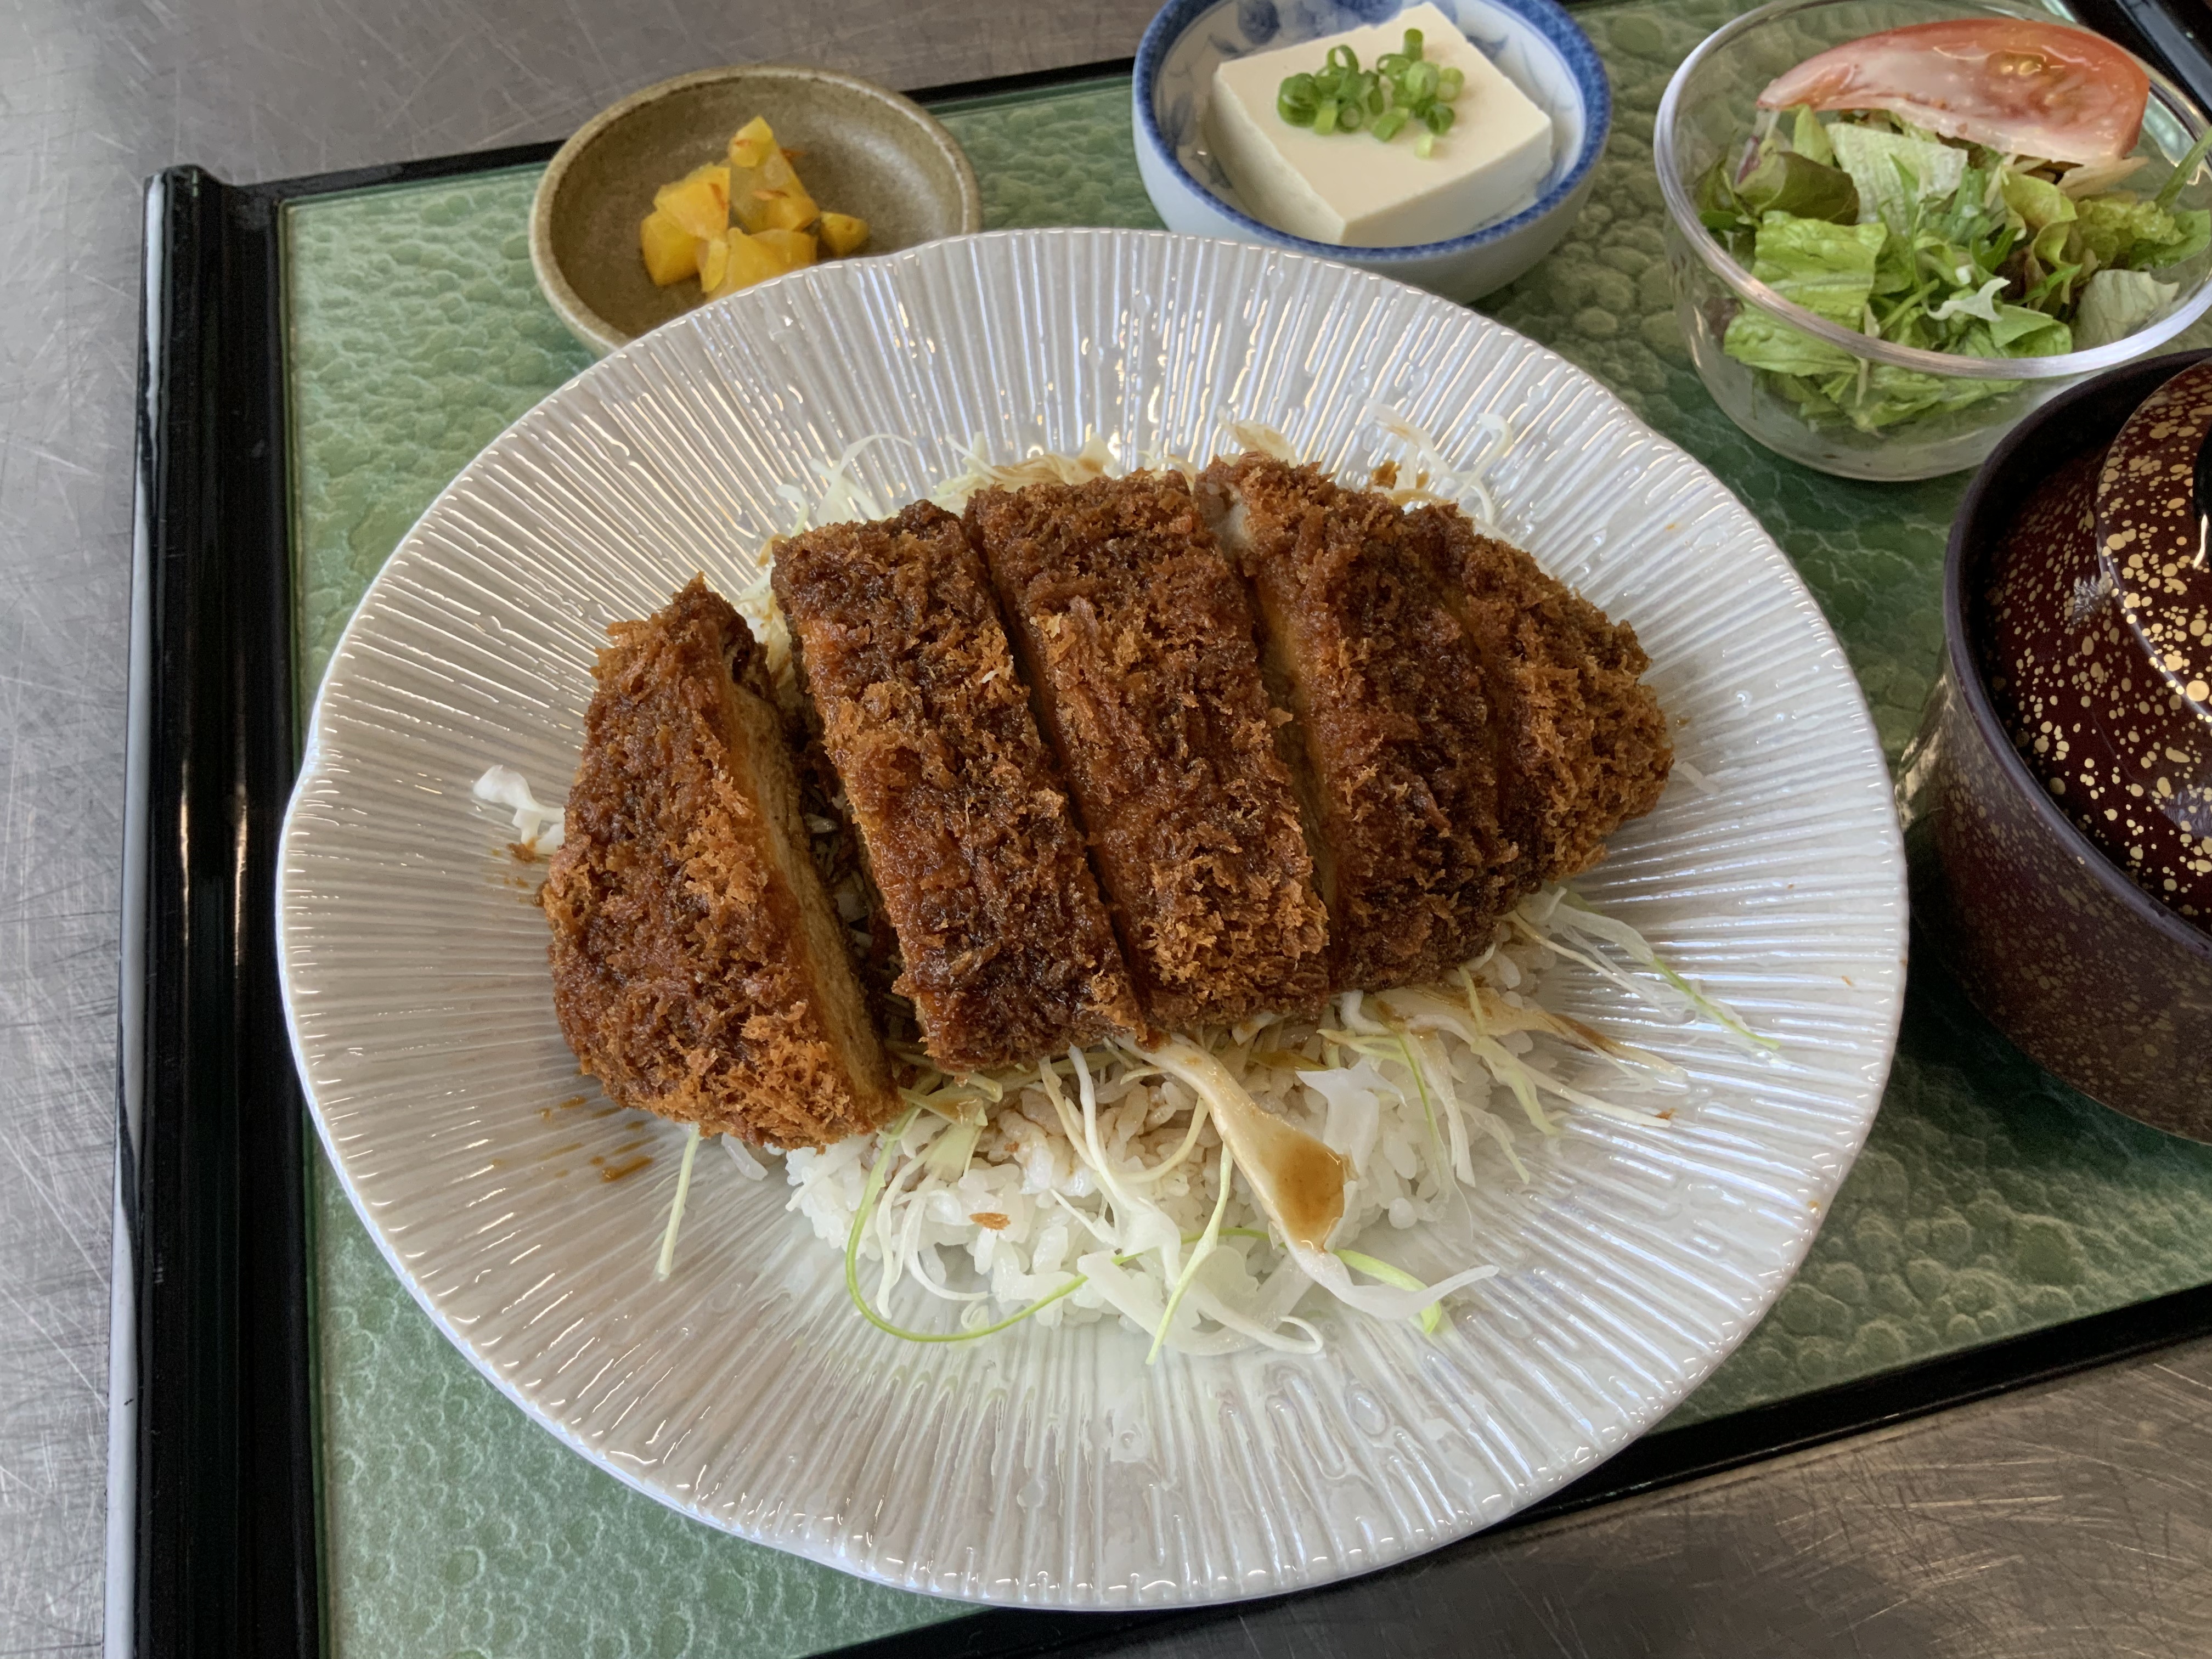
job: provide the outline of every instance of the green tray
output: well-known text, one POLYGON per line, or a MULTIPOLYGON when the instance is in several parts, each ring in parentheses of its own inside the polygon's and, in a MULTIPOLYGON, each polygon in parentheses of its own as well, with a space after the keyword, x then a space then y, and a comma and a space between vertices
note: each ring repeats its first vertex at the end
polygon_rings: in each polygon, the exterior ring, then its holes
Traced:
MULTIPOLYGON (((450 1659, 810 1655, 972 1611, 857 1580, 689 1522, 585 1463, 511 1407, 445 1342, 382 1261, 318 1152, 312 1176, 330 1650, 344 1659, 423 1655, 450 1659)), ((1668 1422, 1702 1421, 2212 1280, 2212 1149, 2170 1139, 2100 1109, 2047 1076, 1995 1035, 1938 975, 1914 973, 1895 1067, 1879 1121, 1801 1275, 1743 1346, 1668 1422)), ((365 585, 436 491, 501 428, 589 362, 541 301, 532 278, 525 230, 534 167, 315 198, 287 209, 288 345, 302 706, 365 585)), ((1714 406, 1686 362, 1673 313, 1649 143, 1660 93, 1681 56, 1737 7, 1721 0, 1634 0, 1577 11, 1613 76, 1616 128, 1577 228, 1544 264, 1480 308, 1592 371, 1658 429, 1705 461, 1761 518, 1811 586, 1851 657, 1893 762, 1911 732, 1942 654, 1939 588, 1943 538, 1965 476, 1904 486, 1855 484, 1808 472, 1751 443, 1714 406)), ((1120 78, 940 106, 980 174, 989 227, 1158 224, 1135 176, 1127 82, 1120 78)))

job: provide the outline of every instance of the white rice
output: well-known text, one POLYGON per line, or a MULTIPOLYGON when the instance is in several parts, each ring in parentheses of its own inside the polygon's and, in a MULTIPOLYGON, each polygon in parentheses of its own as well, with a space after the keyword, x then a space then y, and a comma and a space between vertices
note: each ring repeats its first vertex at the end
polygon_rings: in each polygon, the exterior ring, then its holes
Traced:
MULTIPOLYGON (((1165 1310, 1218 1202, 1222 1139, 1206 1114, 1183 1157, 1199 1097, 1182 1081, 1161 1076, 1136 1048, 1100 1048, 1051 1062, 1058 1103, 1038 1068, 963 1083, 932 1072, 907 1097, 918 1106, 901 1122, 882 1194, 857 1237, 855 1290, 879 1322, 935 1340, 995 1325, 1051 1297, 1033 1316, 1048 1327, 1116 1317, 1169 1348, 1210 1353, 1254 1344, 1310 1351, 1319 1340, 1294 1310, 1316 1282, 1276 1239, 1243 1179, 1233 1180, 1218 1248, 1203 1254, 1185 1299, 1161 1333, 1165 1310), (1003 1097, 981 1111, 977 1087, 1003 1097)), ((1197 1038, 1261 1107, 1319 1138, 1346 1161, 1344 1216, 1328 1245, 1389 1263, 1391 1235, 1441 1218, 1462 1187, 1522 1181, 1516 1143, 1559 1131, 1555 1110, 1601 1109, 1660 1127, 1682 1094, 1670 1067, 1632 1050, 1603 1056, 1592 1036, 1504 1029, 1543 1018, 1534 1000, 1558 934, 1582 952, 1598 948, 1555 889, 1515 913, 1521 922, 1458 983, 1425 988, 1428 995, 1469 1012, 1491 1048, 1414 1019, 1404 996, 1341 998, 1322 1022, 1273 1022, 1197 1038), (1604 1100, 1568 1080, 1575 1060, 1597 1060, 1613 1080, 1604 1100), (1531 1111, 1510 1086, 1516 1076, 1534 1098, 1531 1111)), ((790 1201, 827 1246, 848 1250, 869 1178, 892 1132, 785 1157, 790 1201)), ((1664 981, 1655 981, 1659 1000, 1693 1012, 1664 981)))

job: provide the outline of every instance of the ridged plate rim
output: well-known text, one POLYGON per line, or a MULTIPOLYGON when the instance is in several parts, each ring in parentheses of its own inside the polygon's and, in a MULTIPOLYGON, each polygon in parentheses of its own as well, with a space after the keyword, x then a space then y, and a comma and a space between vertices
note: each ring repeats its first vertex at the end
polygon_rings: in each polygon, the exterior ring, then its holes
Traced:
MULTIPOLYGON (((1771 1306, 1801 1261, 1875 1113, 1901 1012, 1905 917, 1904 866, 1893 813, 1888 808, 1888 777, 1862 696, 1832 631, 1788 561, 1741 505, 1704 468, 1640 422, 1620 401, 1583 372, 1492 321, 1401 284, 1305 256, 1237 243, 1138 231, 1013 231, 963 237, 867 261, 852 261, 786 278, 685 315, 585 370, 499 436, 433 501, 365 593, 332 656, 316 702, 299 782, 286 816, 276 893, 281 970, 287 1015, 303 1086, 326 1152, 351 1202, 392 1267, 434 1323, 488 1379, 531 1416, 584 1457, 659 1502, 739 1534, 895 1586, 975 1601, 1055 1607, 1243 1600, 1328 1581, 1367 1571, 1464 1535, 1558 1488, 1650 1426, 1701 1382, 1771 1306), (1327 315, 1362 307, 1466 346, 1470 360, 1492 352, 1500 385, 1546 393, 1544 407, 1554 398, 1593 412, 1594 432, 1632 456, 1642 458, 1633 478, 1613 481, 1625 489, 1638 483, 1669 482, 1680 501, 1695 502, 1662 533, 1674 534, 1678 525, 1712 530, 1751 585, 1739 591, 1741 605, 1749 605, 1755 598, 1772 609, 1799 635, 1797 657, 1810 665, 1820 700, 1810 706, 1817 716, 1789 714, 1830 727, 1824 739, 1843 784, 1849 784, 1849 811, 1838 807, 1869 838, 1862 886, 1871 919, 1850 999, 1836 999, 1834 1006, 1856 1011, 1856 1047, 1846 1047, 1856 1069, 1849 1085, 1838 1085, 1832 1109, 1818 1131, 1804 1129, 1808 1144, 1816 1143, 1790 1191, 1806 1206, 1785 1237, 1779 1237, 1762 1249, 1754 1278, 1757 1295, 1743 1304, 1745 1313, 1697 1342, 1693 1356, 1672 1369, 1656 1383, 1623 1387, 1625 1396, 1615 1402, 1601 1385, 1592 1403, 1619 1407, 1570 1444, 1570 1436, 1533 1437, 1545 1460, 1517 1482, 1503 1476, 1510 1490, 1463 1504, 1447 1490, 1437 1461, 1459 1426, 1480 1420, 1494 1431, 1500 1419, 1539 1407, 1491 1404, 1487 1419, 1474 1409, 1488 1399, 1475 1384, 1480 1381, 1502 1401, 1508 1399, 1502 1378, 1520 1373, 1505 1369, 1407 1396, 1445 1414, 1420 1424, 1422 1435, 1442 1429, 1412 1460, 1413 1487, 1431 1478, 1432 1492, 1417 1492, 1385 1520, 1396 1527, 1377 1536, 1368 1514, 1351 1516, 1350 1546, 1326 1513, 1328 1481, 1321 1482, 1322 1497, 1288 1498, 1276 1464, 1250 1464, 1243 1478, 1221 1479, 1210 1494, 1224 1507, 1245 1505, 1249 1513, 1216 1540, 1190 1541, 1188 1518, 1176 1511, 1176 1525, 1158 1525, 1158 1506, 1182 1489, 1176 1483, 1195 1465, 1179 1462, 1165 1474, 1147 1476, 1133 1488, 1136 1498, 1114 1486, 1113 1465, 1131 1460, 1096 1438, 1101 1420, 1079 1421, 1048 1443, 1060 1449, 1060 1462, 1034 1461, 1024 1467, 1028 1483, 1016 1488, 1011 1477, 986 1480, 996 1495, 1023 1507, 1031 1490, 1044 1491, 1048 1478, 1080 1484, 1087 1474, 1125 1504, 1142 1500, 1153 1505, 1152 1559, 1159 1565, 1148 1577, 1128 1565, 1131 1529, 1142 1524, 1119 1512, 1103 1522, 1103 1540, 1092 1540, 1091 1559, 1079 1559, 1082 1548, 1065 1535, 1053 1541, 1032 1535, 1013 1542, 992 1542, 997 1555, 982 1560, 971 1540, 955 1561, 951 1549, 898 1552, 893 1526, 858 1523, 853 1506, 882 1500, 896 1468, 883 1470, 875 1491, 866 1490, 872 1470, 862 1464, 829 1507, 834 1512, 815 1513, 805 1508, 805 1474, 791 1476, 791 1491, 758 1495, 760 1500, 744 1510, 724 1504, 720 1489, 690 1496, 661 1454, 660 1464, 640 1463, 635 1447, 615 1431, 580 1427, 573 1412, 565 1417, 550 1396, 558 1380, 519 1378, 515 1364, 504 1364, 498 1346, 507 1333, 486 1336, 479 1328, 489 1316, 471 1307, 460 1290, 433 1281, 443 1269, 438 1252, 412 1250, 407 1234, 450 1218, 432 1209, 419 1213, 393 1202, 389 1170, 366 1167, 359 1133, 349 1133, 360 1111, 337 1079, 345 1057, 316 1026, 316 1014, 362 972, 357 962, 332 965, 317 957, 316 905, 337 901, 337 892, 317 885, 333 860, 321 849, 334 827, 331 811, 374 805, 350 767, 349 723, 363 707, 364 688, 377 684, 370 670, 374 662, 401 663, 409 652, 399 636, 398 612, 410 584, 426 583, 425 592, 460 581, 453 547, 433 545, 440 535, 456 535, 467 514, 489 491, 520 490, 516 500, 526 498, 529 488, 553 492, 543 473, 533 484, 515 482, 527 470, 522 464, 558 453, 563 422, 588 423, 592 412, 617 405, 629 387, 647 388, 657 374, 665 390, 674 365, 685 365, 712 380, 728 371, 739 350, 765 349, 757 343, 774 333, 815 325, 793 322, 806 307, 855 307, 849 319, 866 325, 842 343, 883 349, 891 334, 928 305, 945 301, 942 285, 963 276, 1012 283, 1015 291, 994 296, 1012 304, 1018 316, 1025 301, 1048 317, 1058 301, 1043 294, 1019 293, 1023 273, 1050 270, 1095 305, 1116 305, 1113 326, 1152 342, 1146 329, 1164 317, 1176 327, 1198 329, 1224 326, 1219 316, 1177 317, 1170 297, 1159 301, 1164 308, 1134 315, 1126 296, 1110 291, 1110 281, 1132 270, 1171 273, 1187 269, 1224 269, 1246 279, 1224 290, 1252 297, 1240 303, 1265 306, 1267 295, 1330 292, 1339 303, 1327 315), (1332 1547, 1318 1553, 1301 1542, 1307 1528, 1326 1533, 1332 1547), (1179 1563, 1166 1561, 1170 1533, 1182 1540, 1185 1558, 1179 1563), (1204 1555, 1210 1547, 1232 1559, 1226 1569, 1204 1555), (1067 1433, 1094 1442, 1069 1449, 1067 1433)), ((1333 1455, 1340 1456, 1348 1480, 1368 1478, 1357 1438, 1360 1424, 1382 1416, 1382 1407, 1369 1395, 1364 1407, 1358 1392, 1386 1373, 1352 1372, 1346 1389, 1348 1401, 1316 1407, 1312 1425, 1333 1455)), ((694 1307, 702 1259, 709 1261, 738 1226, 735 1215, 687 1221, 686 1249, 692 1262, 694 1307)), ((1407 1364, 1439 1375, 1488 1329, 1466 1316, 1427 1353, 1413 1352, 1407 1364)), ((908 1376, 917 1386, 926 1376, 939 1376, 921 1358, 904 1352, 871 1355, 882 1359, 894 1376, 908 1376)), ((657 1234, 665 1193, 657 1181, 648 1189, 642 1182, 631 1202, 648 1217, 645 1232, 657 1234)), ((1635 894, 1634 867, 1644 854, 1634 825, 1624 842, 1632 842, 1600 880, 1622 876, 1635 894)), ((1322 342, 1333 341, 1340 349, 1369 349, 1364 337, 1324 319, 1317 326, 1322 342)), ((1398 1340, 1395 1334, 1356 1334, 1334 1351, 1340 1356, 1382 1349, 1398 1340)), ((941 1370, 972 1375, 980 1366, 988 1376, 1008 1350, 977 1359, 969 1349, 941 1370)), ((1174 359, 1164 334, 1157 360, 1164 378, 1141 388, 1154 392, 1188 366, 1174 359)), ((1540 1329, 1544 1339, 1571 1338, 1578 1318, 1588 1319, 1588 1308, 1578 1303, 1561 1315, 1562 1324, 1540 1329)), ((1291 427, 1298 410, 1262 406, 1239 407, 1236 414, 1291 427)), ((1611 519, 1595 533, 1601 551, 1583 573, 1594 581, 1619 576, 1601 555, 1611 519)), ((1570 1202, 1544 1211, 1547 1221, 1603 1188, 1594 1176, 1579 1187, 1569 1182, 1570 1202)), ((464 790, 474 775, 465 765, 439 777, 440 790, 464 790)), ((678 1447, 691 1434, 710 1432, 717 1419, 696 1415, 672 1438, 678 1447)), ((1486 1307, 1480 1311, 1502 1328, 1523 1318, 1517 1303, 1501 1310, 1486 1307)), ((947 1486, 949 1477, 974 1473, 969 1464, 932 1470, 931 1492, 947 1486)), ((1109 1368, 1120 1364, 1114 1351, 1099 1357, 1099 1340, 1084 1338, 1084 1350, 1096 1364, 1109 1368)), ((1476 1466, 1492 1449, 1474 1430, 1460 1436, 1476 1453, 1476 1466)), ((1046 397, 1080 397, 1081 386, 1050 382, 1046 397)), ((372 1079, 380 1063, 388 1073, 404 1068, 391 1057, 367 1060, 372 1079)), ((1143 1425, 1143 1435, 1174 1434, 1175 1413, 1162 1425, 1143 1425)), ((1119 371, 1144 369, 1141 350, 1133 357, 1125 352, 1119 371)), ((1244 342, 1262 380, 1275 366, 1251 353, 1249 337, 1244 342)), ((965 1423, 970 1439, 995 1432, 988 1425, 965 1423)), ((834 1462, 835 1449, 825 1437, 809 1443, 834 1462)), ((1268 1406, 1281 1416, 1280 1395, 1241 1403, 1268 1406)), ((1566 1372, 1528 1374, 1553 1388, 1566 1372)), ((1047 425, 1069 412, 1054 407, 1046 409, 1047 425)), ((616 1421, 616 1431, 641 1400, 633 1398, 616 1421)), ((1313 1367, 1342 1365, 1344 1359, 1308 1361, 1313 1367)), ((1293 1481, 1315 1473, 1314 1468, 1292 1468, 1293 1481)), ((534 779, 550 791, 566 780, 534 779)), ((999 1404, 998 1425, 1016 1407, 999 1404)), ((389 994, 374 988, 365 994, 371 1003, 389 994)), ((1080 363, 1061 378, 1080 381, 1080 363)), ((976 1518, 996 1504, 971 1505, 976 1518)), ((1780 694, 1784 713, 1793 705, 1786 690, 1780 694)), ((1017 358, 1027 349, 1026 342, 1012 343, 1017 358)), ((1001 405, 1006 402, 1007 387, 994 387, 1001 405)), ((1815 1012, 1831 1005, 1808 1002, 1804 1006, 1815 1012)), ((550 990, 545 999, 545 1022, 550 1025, 550 990)), ((1518 1445, 1506 1441, 1507 1454, 1518 1456, 1518 1445)), ((411 868, 401 854, 392 868, 411 868)), ((1269 322, 1280 321, 1279 311, 1263 313, 1269 322)), ((1286 1386, 1295 1394, 1301 1381, 1295 1376, 1286 1386)), ((1143 1441, 1146 1451, 1159 1451, 1154 1440, 1143 1441)), ((1532 475, 1528 487, 1536 489, 1541 471, 1532 475)), ((1534 526, 1532 545, 1540 538, 1542 526, 1534 526)), ((1663 660, 1654 669, 1662 676, 1670 666, 1663 660)), ((728 1453, 742 1462, 747 1448, 728 1453)), ((1558 462, 1559 469, 1571 468, 1573 457, 1558 462)), ((501 1304, 508 1317, 519 1304, 501 1304)), ((1598 1297, 1598 1287, 1585 1287, 1585 1296, 1598 1297)), ((1577 506, 1569 515, 1598 509, 1577 506)), ((341 853, 335 862, 344 863, 353 855, 341 853)), ((358 823, 374 824, 374 812, 358 823)), ((1326 1381, 1345 1375, 1332 1369, 1326 1381)), ((1603 1133, 1591 1139, 1610 1146, 1603 1133)), ((1689 539, 1692 529, 1683 528, 1680 539, 1689 539)), ((1670 811, 1667 802, 1653 819, 1670 811)))

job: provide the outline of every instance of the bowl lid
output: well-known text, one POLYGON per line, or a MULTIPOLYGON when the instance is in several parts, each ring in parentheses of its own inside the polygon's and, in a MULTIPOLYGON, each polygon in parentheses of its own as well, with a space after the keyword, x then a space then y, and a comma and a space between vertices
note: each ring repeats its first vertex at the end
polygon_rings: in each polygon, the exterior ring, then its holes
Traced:
MULTIPOLYGON (((2154 392, 2126 422, 2109 449, 2098 482, 2096 513, 2100 562, 2121 613, 2167 694, 2204 722, 2212 723, 2212 568, 2208 568, 2208 547, 2212 545, 2211 468, 2206 441, 2212 436, 2212 362, 2183 370, 2154 392)), ((2200 781, 2212 785, 2212 771, 2200 781)))
POLYGON ((2212 908, 2212 569, 2206 565, 2212 522, 2206 501, 2207 442, 2212 436, 2212 362, 2187 368, 2160 386, 2130 416, 2106 451, 2095 481, 2095 612, 2087 617, 2077 689, 2086 720, 2103 728, 2117 794, 2106 805, 2132 827, 2120 840, 2136 878, 2172 902, 2212 908))

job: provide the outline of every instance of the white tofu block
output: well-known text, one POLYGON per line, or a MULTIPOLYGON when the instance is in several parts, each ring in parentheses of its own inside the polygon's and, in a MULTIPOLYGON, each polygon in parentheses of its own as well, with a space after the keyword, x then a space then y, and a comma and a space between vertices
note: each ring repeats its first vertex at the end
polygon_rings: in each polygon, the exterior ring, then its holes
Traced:
POLYGON ((1251 216, 1291 234, 1338 246, 1384 248, 1449 240, 1530 205, 1552 163, 1551 118, 1481 54, 1435 4, 1408 7, 1389 22, 1222 62, 1216 70, 1203 122, 1208 145, 1251 216), (1407 27, 1422 31, 1425 61, 1460 69, 1465 78, 1452 126, 1425 159, 1415 154, 1416 122, 1386 144, 1365 129, 1323 136, 1283 121, 1276 108, 1278 88, 1291 74, 1320 71, 1332 46, 1348 46, 1364 70, 1400 48, 1407 27))

